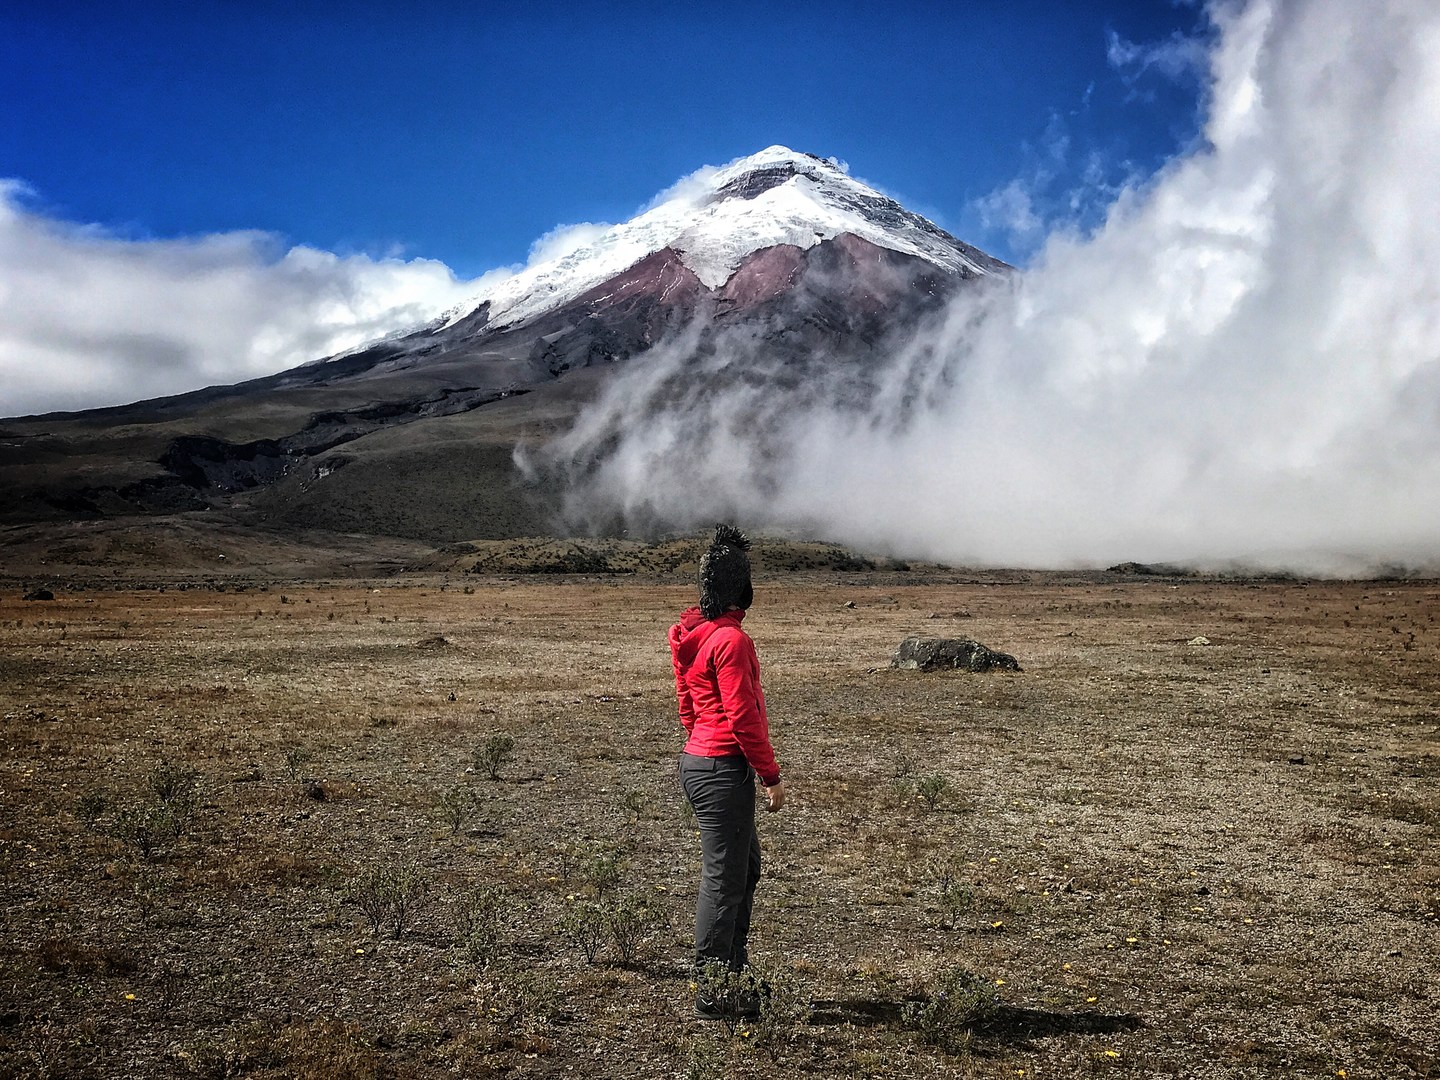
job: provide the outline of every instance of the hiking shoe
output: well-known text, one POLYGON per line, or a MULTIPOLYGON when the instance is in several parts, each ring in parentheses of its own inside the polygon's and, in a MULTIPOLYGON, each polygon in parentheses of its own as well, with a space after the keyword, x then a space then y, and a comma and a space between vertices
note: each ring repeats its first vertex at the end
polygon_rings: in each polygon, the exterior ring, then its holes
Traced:
POLYGON ((702 990, 696 994, 694 1004, 696 1016, 705 1019, 719 1020, 729 1018, 753 1019, 758 1018, 761 1013, 761 1001, 758 994, 747 991, 741 991, 731 995, 718 996, 702 990))

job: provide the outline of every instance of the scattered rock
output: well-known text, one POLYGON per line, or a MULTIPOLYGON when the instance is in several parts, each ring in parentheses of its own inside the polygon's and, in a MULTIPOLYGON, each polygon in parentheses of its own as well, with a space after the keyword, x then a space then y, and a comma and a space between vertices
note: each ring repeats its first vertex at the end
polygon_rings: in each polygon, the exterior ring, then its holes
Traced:
POLYGON ((940 669, 956 669, 974 672, 986 672, 996 668, 1018 672, 1023 670, 1014 657, 1008 654, 992 650, 973 640, 965 638, 950 639, 938 638, 908 637, 899 644, 889 665, 893 668, 929 671, 940 669))
POLYGON ((947 613, 943 612, 932 612, 926 618, 933 619, 967 619, 973 617, 968 610, 962 609, 961 610, 947 613))
POLYGON ((23 598, 26 601, 53 601, 55 598, 53 592, 46 588, 37 588, 25 594, 23 598))

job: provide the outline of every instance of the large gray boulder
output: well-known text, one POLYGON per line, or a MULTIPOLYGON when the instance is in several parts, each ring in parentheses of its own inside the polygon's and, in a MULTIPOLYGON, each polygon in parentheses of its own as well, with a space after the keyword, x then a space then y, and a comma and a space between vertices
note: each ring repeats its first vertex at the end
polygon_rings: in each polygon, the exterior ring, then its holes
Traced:
POLYGON ((956 669, 974 672, 985 672, 996 669, 1019 672, 1023 670, 1013 656, 990 649, 976 641, 966 638, 933 638, 913 636, 904 639, 894 653, 890 666, 894 668, 928 671, 943 669, 956 669))

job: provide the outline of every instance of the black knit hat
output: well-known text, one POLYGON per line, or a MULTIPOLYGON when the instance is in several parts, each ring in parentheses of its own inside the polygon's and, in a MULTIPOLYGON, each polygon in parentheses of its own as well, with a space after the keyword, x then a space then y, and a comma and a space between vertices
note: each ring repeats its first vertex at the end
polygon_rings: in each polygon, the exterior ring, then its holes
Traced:
POLYGON ((717 525, 708 551, 701 557, 699 575, 700 607, 704 618, 714 620, 732 607, 748 609, 753 599, 748 553, 750 540, 734 526, 717 525))

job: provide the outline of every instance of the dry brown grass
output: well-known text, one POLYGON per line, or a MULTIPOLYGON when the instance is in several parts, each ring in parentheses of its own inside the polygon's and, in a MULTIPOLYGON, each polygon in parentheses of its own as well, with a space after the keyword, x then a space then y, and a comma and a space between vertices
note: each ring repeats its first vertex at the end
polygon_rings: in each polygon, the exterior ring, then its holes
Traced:
POLYGON ((0 959, 0 1075, 414 1077, 498 1074, 672 1076, 713 1066, 737 1074, 1008 1076, 1132 1075, 1430 1077, 1440 1071, 1440 791, 1440 592, 1435 585, 1122 581, 1039 575, 914 586, 900 573, 845 580, 762 581, 751 620, 793 805, 761 823, 767 859, 753 951, 800 982, 811 1010, 786 1044, 728 1046, 689 1013, 687 939, 698 853, 673 780, 678 740, 663 632, 691 591, 659 579, 512 581, 476 578, 214 590, 65 592, 49 604, 0 595, 0 870, 6 913, 0 959), (146 858, 76 815, 88 790, 138 798, 162 759, 202 772, 201 802, 183 835, 146 858), (962 1056, 925 1044, 899 1022, 903 1004, 957 963, 998 983, 1003 1007, 962 1056), (603 903, 642 897, 651 921, 646 947, 625 966, 607 950, 593 967, 561 939, 560 920, 596 893, 586 862, 618 853, 622 871, 603 903), (905 633, 968 635, 1019 657, 1024 675, 927 675, 884 668, 905 633), (360 872, 381 864, 412 866, 426 882, 425 901, 402 937, 372 936, 351 892, 360 872), (492 961, 464 948, 465 897, 487 884, 504 889, 500 950, 492 961), (498 732, 518 743, 496 782, 474 771, 474 749, 498 732), (438 796, 463 784, 477 795, 477 814, 456 830, 436 813, 438 796), (921 776, 945 776, 950 788, 932 810, 914 789, 921 776), (941 865, 967 897, 948 909, 936 877, 941 865))

